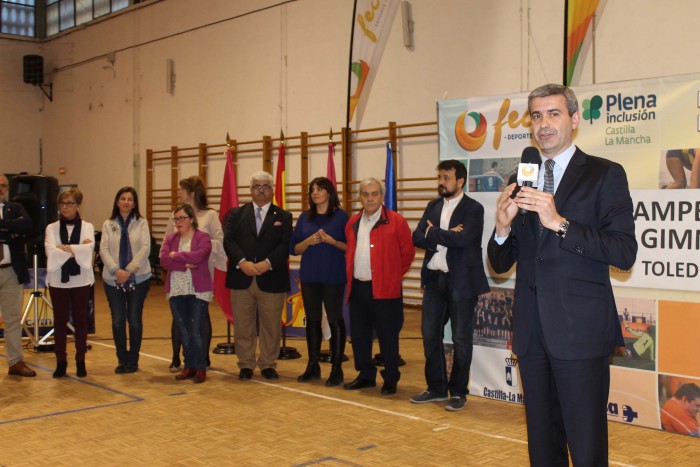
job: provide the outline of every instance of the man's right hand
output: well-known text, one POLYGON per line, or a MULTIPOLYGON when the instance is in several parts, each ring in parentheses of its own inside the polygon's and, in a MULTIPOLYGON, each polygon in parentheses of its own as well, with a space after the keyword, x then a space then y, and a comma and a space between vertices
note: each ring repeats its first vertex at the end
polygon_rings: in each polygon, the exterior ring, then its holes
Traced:
POLYGON ((254 262, 248 261, 244 261, 240 263, 239 262, 239 267, 242 272, 248 276, 257 276, 261 275, 261 274, 255 266, 254 262))

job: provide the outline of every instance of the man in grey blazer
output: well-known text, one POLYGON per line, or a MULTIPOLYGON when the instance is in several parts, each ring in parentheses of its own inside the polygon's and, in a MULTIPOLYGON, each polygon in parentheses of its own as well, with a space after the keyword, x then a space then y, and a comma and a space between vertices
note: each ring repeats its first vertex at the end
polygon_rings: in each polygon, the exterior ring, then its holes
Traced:
POLYGON ((438 198, 430 201, 413 235, 414 245, 425 250, 421 279, 423 289, 422 318, 421 328, 425 359, 425 375, 427 390, 409 399, 414 403, 425 403, 447 400, 449 391, 450 399, 444 409, 451 411, 461 410, 465 406, 472 358, 474 312, 480 295, 490 290, 484 270, 482 244, 484 210, 481 204, 463 193, 467 178, 467 168, 458 160, 444 160, 438 166, 438 198), (443 344, 445 323, 449 320, 451 324, 454 352, 453 366, 448 382, 443 344))
POLYGON ((573 135, 580 122, 578 102, 573 92, 565 86, 550 84, 533 90, 528 99, 533 135, 542 152, 542 164, 538 188, 523 187, 512 200, 515 184, 508 186, 498 199, 495 231, 488 245, 489 262, 497 273, 507 272, 516 262, 513 351, 517 355, 524 392, 531 464, 535 466, 568 466, 568 454, 576 466, 608 466, 607 409, 610 375, 609 358, 621 333, 609 272, 610 265, 626 271, 634 265, 637 251, 633 217, 633 207, 625 171, 621 165, 602 158, 587 155, 573 144, 573 135), (518 214, 521 207, 526 215, 518 214))

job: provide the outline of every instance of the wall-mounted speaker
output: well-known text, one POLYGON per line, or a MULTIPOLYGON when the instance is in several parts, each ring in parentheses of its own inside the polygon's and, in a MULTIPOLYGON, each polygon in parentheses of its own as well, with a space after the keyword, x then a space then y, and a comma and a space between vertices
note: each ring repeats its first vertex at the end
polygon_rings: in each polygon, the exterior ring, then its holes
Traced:
POLYGON ((25 55, 23 58, 23 75, 24 83, 35 85, 40 85, 44 83, 43 62, 43 57, 39 55, 25 55))

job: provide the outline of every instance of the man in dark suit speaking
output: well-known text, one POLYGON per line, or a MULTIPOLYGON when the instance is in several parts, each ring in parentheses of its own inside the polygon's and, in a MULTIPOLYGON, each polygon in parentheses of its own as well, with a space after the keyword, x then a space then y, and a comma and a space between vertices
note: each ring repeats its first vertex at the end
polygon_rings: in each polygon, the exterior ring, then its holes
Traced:
POLYGON ((280 349, 281 319, 286 294, 290 289, 288 262, 289 244, 292 232, 292 214, 272 204, 273 186, 271 174, 262 171, 252 174, 250 186, 253 201, 237 208, 232 208, 227 214, 224 225, 224 246, 229 262, 226 286, 232 290, 231 295, 234 324, 234 337, 239 369, 239 380, 250 380, 256 366, 260 367, 262 376, 270 381, 279 378, 275 368, 280 349), (256 362, 256 315, 259 319, 259 339, 260 355, 256 362))
POLYGON ((514 310, 514 352, 518 357, 525 401, 530 461, 533 466, 568 466, 569 452, 575 466, 608 466, 607 407, 610 374, 608 357, 614 352, 615 338, 621 331, 609 275, 609 265, 625 270, 634 266, 637 250, 633 218, 633 206, 624 169, 618 163, 585 154, 573 144, 573 134, 580 122, 577 98, 566 86, 550 84, 538 88, 529 95, 528 103, 533 135, 542 152, 542 167, 537 188, 523 187, 514 199, 509 198, 517 185, 511 183, 498 199, 495 232, 488 244, 489 261, 496 272, 504 273, 517 263, 514 310))
POLYGON ((461 410, 465 405, 472 357, 474 312, 480 295, 490 290, 484 270, 482 244, 484 209, 481 204, 463 193, 467 178, 467 168, 458 160, 445 160, 438 164, 438 192, 440 197, 429 202, 413 235, 413 242, 416 247, 425 249, 421 278, 423 293, 421 328, 425 358, 425 374, 427 390, 409 399, 414 403, 424 403, 447 400, 448 390, 451 397, 445 408, 450 411, 461 410), (448 319, 451 324, 454 353, 453 364, 449 381, 446 374, 445 352, 443 347, 444 327, 448 319))

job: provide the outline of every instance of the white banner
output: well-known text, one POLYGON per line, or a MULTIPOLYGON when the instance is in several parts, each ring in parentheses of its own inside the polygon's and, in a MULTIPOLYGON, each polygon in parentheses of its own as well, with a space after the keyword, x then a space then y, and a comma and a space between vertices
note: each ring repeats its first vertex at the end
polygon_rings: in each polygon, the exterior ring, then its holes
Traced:
MULTIPOLYGON (((614 286, 696 291, 700 264, 700 229, 695 226, 700 219, 700 190, 670 189, 676 187, 700 188, 700 157, 695 159, 695 148, 700 156, 700 74, 687 75, 573 88, 577 95, 582 120, 573 141, 586 153, 607 158, 623 165, 627 173, 635 210, 636 232, 639 248, 636 264, 631 271, 610 270, 614 286)), ((502 190, 513 173, 524 147, 535 145, 530 132, 530 118, 527 109, 527 92, 508 95, 451 100, 438 102, 440 159, 461 159, 467 164, 470 176, 470 195, 482 202, 486 210, 484 247, 494 226, 496 194, 477 193, 502 190)), ((512 271, 501 278, 513 278, 512 271)))
POLYGON ((399 5, 399 0, 356 0, 355 16, 353 24, 353 40, 351 64, 349 97, 350 105, 349 121, 352 121, 356 112, 358 116, 357 122, 361 119, 361 114, 369 95, 369 90, 377 69, 399 5))

